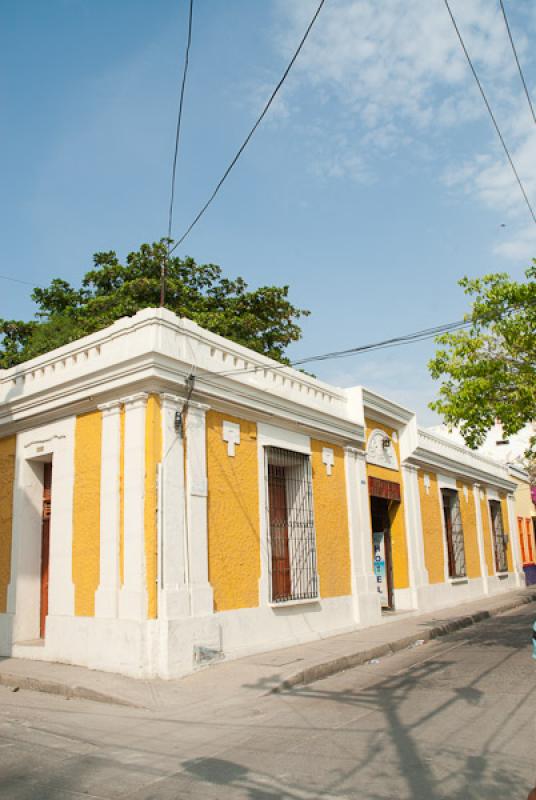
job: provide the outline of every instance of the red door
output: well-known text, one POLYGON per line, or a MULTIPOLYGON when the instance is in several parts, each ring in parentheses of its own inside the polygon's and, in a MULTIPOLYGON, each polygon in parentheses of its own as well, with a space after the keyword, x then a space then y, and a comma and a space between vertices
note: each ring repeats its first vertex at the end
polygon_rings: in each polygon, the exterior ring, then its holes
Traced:
POLYGON ((49 546, 51 502, 52 464, 47 462, 44 466, 43 493, 42 518, 41 570, 40 622, 40 638, 45 638, 45 633, 46 617, 48 613, 48 594, 49 572, 49 546))
POLYGON ((288 513, 286 495, 285 467, 268 464, 268 483, 270 530, 272 566, 272 601, 289 599, 291 595, 291 581, 288 530, 288 513))

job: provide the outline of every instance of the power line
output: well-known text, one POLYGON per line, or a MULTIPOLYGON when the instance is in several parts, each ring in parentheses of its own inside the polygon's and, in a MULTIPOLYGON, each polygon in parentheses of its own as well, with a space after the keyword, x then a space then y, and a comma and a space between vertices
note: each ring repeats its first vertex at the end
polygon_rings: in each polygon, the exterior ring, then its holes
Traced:
POLYGON ((529 106, 534 123, 536 124, 536 116, 525 79, 521 65, 518 57, 517 50, 514 43, 506 12, 504 5, 503 0, 499 0, 500 5, 511 45, 518 69, 525 93, 529 106))
POLYGON ((240 147, 233 158, 210 196, 188 227, 170 250, 169 254, 173 253, 176 248, 181 244, 204 214, 215 198, 226 179, 234 167, 268 111, 272 103, 286 79, 300 52, 326 0, 321 0, 298 46, 284 72, 259 116, 240 147))
POLYGON ((535 224, 536 224, 536 215, 532 207, 513 161, 500 129, 478 76, 467 49, 449 4, 448 0, 444 0, 444 2, 461 45, 486 107, 509 162, 530 213, 535 224))
MULTIPOLYGON (((212 372, 210 374, 224 376, 253 373, 269 369, 273 370, 299 366, 305 364, 347 357, 361 353, 401 346, 434 338, 439 335, 467 328, 474 324, 474 320, 470 318, 440 325, 387 339, 343 350, 330 352, 294 360, 287 364, 263 365, 219 372, 212 372)), ((530 302, 522 305, 518 304, 506 307, 500 316, 502 318, 521 307, 536 305, 530 302)))
MULTIPOLYGON (((167 247, 167 257, 169 260, 169 241, 171 237, 173 218, 175 191, 176 171, 179 147, 186 81, 188 72, 190 47, 191 47, 193 14, 193 0, 189 1, 188 31, 181 86, 176 127, 174 155, 173 158, 169 210, 168 214, 167 247)), ((162 266, 161 279, 161 288, 160 305, 163 306, 165 301, 165 286, 167 262, 165 259, 162 266)))
POLYGON ((31 282, 27 281, 24 280, 11 277, 10 276, 0 275, 0 279, 18 283, 21 284, 28 285, 33 287, 35 285, 31 282))
POLYGON ((211 372, 211 374, 224 376, 257 372, 267 369, 281 369, 298 366, 305 364, 347 357, 361 353, 403 345, 436 337, 441 334, 468 327, 472 324, 472 320, 460 320, 411 333, 343 350, 320 354, 294 360, 287 364, 279 364, 266 366, 262 365, 242 369, 228 370, 220 372, 211 372))

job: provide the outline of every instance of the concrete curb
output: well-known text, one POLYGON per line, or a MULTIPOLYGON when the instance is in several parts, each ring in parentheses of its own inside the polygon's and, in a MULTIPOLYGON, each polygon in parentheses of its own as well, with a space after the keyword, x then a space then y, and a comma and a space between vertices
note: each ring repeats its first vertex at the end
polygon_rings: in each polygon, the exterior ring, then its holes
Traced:
POLYGON ((284 679, 276 686, 271 689, 269 693, 279 693, 297 686, 308 684, 344 671, 353 667, 362 665, 372 660, 390 655, 405 649, 420 640, 427 642, 499 615, 513 609, 536 601, 536 592, 518 597, 492 609, 479 611, 472 614, 456 617, 419 633, 418 638, 414 635, 402 637, 394 641, 342 656, 303 669, 284 679))
POLYGON ((144 708, 125 699, 94 690, 88 687, 75 685, 71 686, 56 681, 7 673, 0 673, 0 684, 16 691, 22 689, 46 693, 61 696, 67 699, 80 699, 135 708, 144 708))

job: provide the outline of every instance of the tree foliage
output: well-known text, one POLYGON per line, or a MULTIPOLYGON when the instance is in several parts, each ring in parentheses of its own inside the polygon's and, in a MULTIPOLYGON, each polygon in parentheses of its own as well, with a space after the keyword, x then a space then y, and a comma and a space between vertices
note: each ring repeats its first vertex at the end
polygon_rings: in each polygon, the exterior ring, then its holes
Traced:
MULTIPOLYGON (((35 288, 31 296, 38 309, 32 321, 0 320, 0 368, 8 368, 105 327, 122 317, 131 316, 143 308, 159 306, 161 267, 167 253, 167 239, 150 245, 144 243, 138 251, 129 253, 125 264, 121 264, 114 251, 96 253, 93 258, 94 266, 85 275, 78 290, 62 279, 54 279, 47 288, 35 288)), ((223 276, 221 268, 214 264, 199 265, 191 258, 171 257, 167 264, 166 307, 180 316, 188 317, 203 327, 272 358, 287 363, 284 353, 287 346, 302 336, 297 320, 310 313, 292 305, 288 299, 288 286, 266 286, 250 291, 246 282, 240 277, 231 280, 223 276)))
POLYGON ((430 407, 439 412, 447 424, 458 427, 470 448, 478 447, 483 441, 486 433, 497 420, 501 422, 505 435, 512 435, 536 418, 536 258, 526 272, 526 281, 515 282, 505 273, 487 275, 480 279, 463 278, 459 283, 472 299, 472 310, 466 317, 468 328, 441 335, 436 341, 441 347, 428 365, 433 378, 442 380, 438 398, 430 407))

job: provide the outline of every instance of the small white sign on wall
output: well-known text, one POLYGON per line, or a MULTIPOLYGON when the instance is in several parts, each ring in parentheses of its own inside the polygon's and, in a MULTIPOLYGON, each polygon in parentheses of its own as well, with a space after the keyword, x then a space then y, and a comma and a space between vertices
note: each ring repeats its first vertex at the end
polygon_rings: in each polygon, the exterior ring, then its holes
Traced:
POLYGON ((334 453, 333 449, 329 448, 322 448, 322 460, 326 468, 326 472, 328 476, 332 476, 332 471, 334 464, 334 453))
POLYGON ((222 430, 222 438, 227 444, 227 448, 228 456, 233 457, 235 456, 235 446, 240 444, 240 425, 229 421, 223 421, 222 430))

